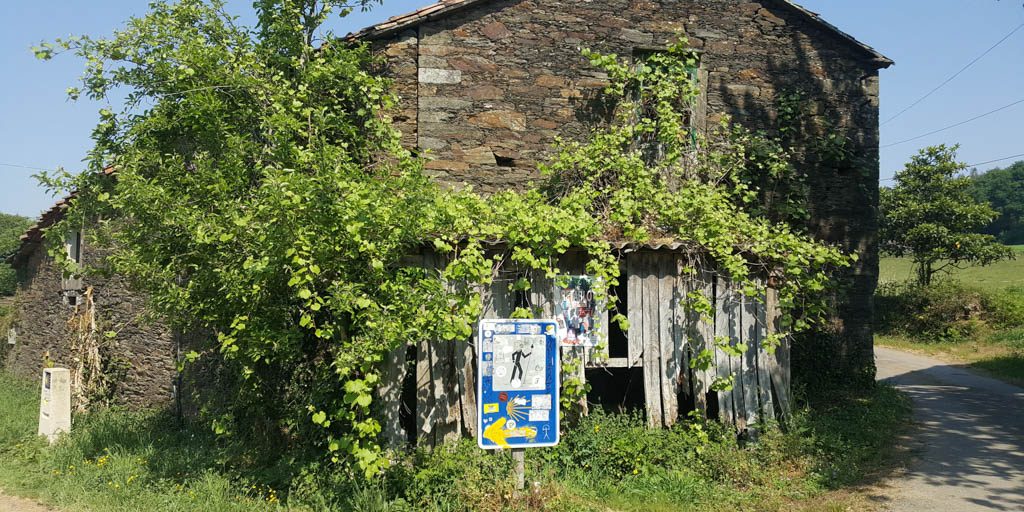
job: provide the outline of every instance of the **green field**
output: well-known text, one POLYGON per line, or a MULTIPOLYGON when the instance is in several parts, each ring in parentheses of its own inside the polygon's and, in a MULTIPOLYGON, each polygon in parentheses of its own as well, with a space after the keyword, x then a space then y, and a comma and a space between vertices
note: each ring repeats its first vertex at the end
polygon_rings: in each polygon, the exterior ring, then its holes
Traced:
MULTIPOLYGON (((987 289, 997 289, 1017 286, 1024 287, 1024 245, 1012 246, 1016 255, 1016 259, 1003 261, 984 267, 972 267, 962 270, 956 270, 949 277, 956 279, 966 286, 987 289)), ((882 257, 880 263, 879 284, 905 281, 914 277, 911 258, 892 258, 882 257)), ((939 279, 946 277, 938 274, 939 279)))

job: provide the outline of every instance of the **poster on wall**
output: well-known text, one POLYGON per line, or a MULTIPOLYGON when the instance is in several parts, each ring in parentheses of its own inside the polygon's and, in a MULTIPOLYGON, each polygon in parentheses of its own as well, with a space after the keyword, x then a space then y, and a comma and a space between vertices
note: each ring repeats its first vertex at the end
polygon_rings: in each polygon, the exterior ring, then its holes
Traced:
POLYGON ((572 347, 578 346, 585 347, 594 347, 599 345, 598 328, 602 310, 605 306, 603 301, 597 302, 593 288, 598 279, 592 276, 582 275, 578 276, 568 276, 567 280, 555 286, 554 308, 556 321, 558 325, 559 341, 561 346, 572 347))
POLYGON ((480 322, 479 335, 477 384, 479 398, 477 440, 482 449, 500 449, 555 446, 559 441, 559 386, 560 366, 556 322, 549 320, 485 319, 480 322))

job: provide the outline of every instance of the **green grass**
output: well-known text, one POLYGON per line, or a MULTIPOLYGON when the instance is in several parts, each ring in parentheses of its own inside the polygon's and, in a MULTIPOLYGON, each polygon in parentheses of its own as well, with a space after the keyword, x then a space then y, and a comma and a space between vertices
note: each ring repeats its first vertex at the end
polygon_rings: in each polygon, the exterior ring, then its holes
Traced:
MULTIPOLYGON (((971 267, 966 269, 953 271, 949 277, 960 281, 965 284, 985 289, 998 289, 1017 286, 1024 287, 1024 245, 1010 246, 1015 252, 1016 259, 1001 261, 985 267, 971 267)), ((883 257, 880 261, 879 284, 905 281, 915 278, 911 258, 897 258, 883 257)))
POLYGON ((470 441, 430 452, 422 451, 399 457, 383 479, 368 485, 335 469, 313 466, 264 465, 231 452, 230 445, 210 435, 208 428, 178 424, 165 414, 109 410, 76 417, 73 433, 50 447, 34 435, 38 410, 37 388, 0 373, 0 487, 9 493, 36 498, 67 511, 149 510, 156 511, 212 510, 223 511, 322 510, 397 511, 428 510, 548 510, 557 511, 628 510, 844 510, 865 508, 868 499, 846 489, 887 468, 896 436, 908 422, 909 408, 907 398, 885 385, 860 396, 829 397, 798 411, 786 432, 767 428, 757 443, 742 442, 715 422, 686 423, 671 430, 648 430, 641 416, 594 414, 565 436, 560 447, 527 452, 528 479, 539 483, 524 493, 511 489, 511 455, 482 452, 470 441))
POLYGON ((277 495, 265 487, 255 488, 245 486, 246 481, 217 467, 215 455, 218 451, 206 434, 177 428, 172 420, 161 414, 112 411, 76 418, 75 433, 51 447, 35 435, 39 406, 37 387, 0 372, 0 486, 5 492, 39 499, 68 511, 113 511, 136 510, 185 511, 197 510, 240 511, 280 510, 271 496, 277 495))

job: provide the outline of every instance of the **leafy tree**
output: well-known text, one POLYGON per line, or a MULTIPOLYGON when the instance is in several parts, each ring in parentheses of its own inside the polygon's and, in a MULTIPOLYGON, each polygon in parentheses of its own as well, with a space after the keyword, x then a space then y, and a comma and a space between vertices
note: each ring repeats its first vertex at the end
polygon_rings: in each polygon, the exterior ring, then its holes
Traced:
POLYGON ((20 237, 28 227, 34 224, 32 220, 22 216, 0 213, 0 296, 11 295, 16 291, 16 275, 14 269, 9 266, 5 260, 16 251, 20 244, 20 237))
POLYGON ((973 175, 970 190, 976 200, 989 203, 998 213, 997 217, 979 232, 997 236, 1004 244, 1024 244, 1024 161, 1019 161, 1007 167, 994 169, 978 175, 973 175))
MULTIPOLYGON (((508 266, 558 279, 557 257, 573 246, 587 250, 599 297, 617 283, 618 267, 608 240, 643 240, 659 235, 689 240, 750 296, 762 294, 766 273, 779 280, 781 305, 793 330, 805 327, 824 311, 817 294, 829 283, 829 271, 849 264, 849 258, 782 223, 770 221, 752 175, 793 177, 786 152, 763 137, 726 126, 695 155, 684 111, 697 93, 686 66, 674 61, 634 70, 615 56, 587 54, 613 78, 607 94, 622 101, 621 116, 586 143, 566 143, 546 170, 551 181, 543 190, 505 191, 484 198, 470 190, 443 190, 421 173, 421 162, 404 149, 386 115, 395 104, 366 47, 345 42, 320 28, 332 8, 345 10, 341 1, 268 0, 255 3, 259 21, 255 29, 239 26, 218 1, 184 0, 176 4, 159 2, 108 39, 74 38, 37 47, 40 58, 71 50, 87 61, 81 87, 68 92, 103 99, 113 90, 126 93, 123 110, 102 110, 87 173, 44 177, 50 187, 79 191, 63 223, 91 225, 92 242, 111 245, 108 269, 130 277, 168 321, 216 333, 215 339, 187 354, 186 360, 208 359, 231 392, 205 405, 217 433, 297 449, 373 477, 388 463, 376 439, 381 428, 374 416, 374 390, 379 383, 381 361, 389 351, 419 339, 468 339, 480 310, 480 292, 508 266), (640 120, 625 113, 641 111, 622 95, 642 82, 640 101, 651 102, 640 120), (425 268, 409 259, 429 248, 441 257, 440 269, 425 268), (636 142, 641 134, 662 143, 661 158, 654 160, 636 142), (493 239, 505 242, 503 251, 490 248, 493 239), (802 317, 787 315, 799 307, 802 317)), ((571 400, 587 392, 584 386, 567 378, 562 391, 571 400)), ((682 43, 656 59, 693 59, 682 43)), ((695 306, 708 310, 707 298, 694 297, 695 306)))
POLYGON ((986 265, 1012 256, 1012 252, 990 235, 975 232, 998 215, 988 204, 977 201, 970 195, 970 177, 957 177, 966 168, 965 164, 956 161, 957 146, 949 147, 941 145, 923 149, 895 175, 895 187, 881 189, 881 244, 883 251, 895 256, 911 256, 916 266, 917 280, 922 285, 930 284, 934 274, 973 265, 986 265))

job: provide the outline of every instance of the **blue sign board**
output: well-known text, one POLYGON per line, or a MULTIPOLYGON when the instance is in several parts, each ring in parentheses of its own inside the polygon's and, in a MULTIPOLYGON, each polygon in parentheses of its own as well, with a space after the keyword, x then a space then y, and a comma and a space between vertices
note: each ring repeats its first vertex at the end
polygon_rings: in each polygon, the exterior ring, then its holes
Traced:
POLYGON ((477 352, 478 356, 478 445, 484 449, 500 449, 553 446, 559 443, 559 416, 560 362, 556 323, 552 320, 485 319, 480 322, 477 352))

